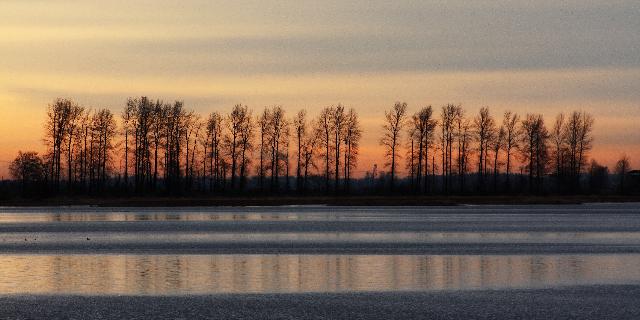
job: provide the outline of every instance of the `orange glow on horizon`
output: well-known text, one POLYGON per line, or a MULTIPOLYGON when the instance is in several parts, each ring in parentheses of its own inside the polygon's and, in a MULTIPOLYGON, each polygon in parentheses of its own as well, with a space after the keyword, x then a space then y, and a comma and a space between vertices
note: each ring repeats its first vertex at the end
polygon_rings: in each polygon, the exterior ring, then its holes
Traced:
POLYGON ((447 103, 461 104, 471 117, 483 106, 488 106, 497 120, 507 108, 521 114, 542 112, 550 128, 556 113, 582 109, 596 117, 593 157, 609 167, 623 154, 630 156, 633 167, 640 168, 640 65, 637 58, 638 33, 634 8, 623 2, 603 6, 596 3, 511 1, 507 4, 460 1, 435 2, 339 1, 327 5, 297 1, 202 2, 157 0, 151 7, 145 2, 88 0, 82 2, 64 0, 52 2, 4 1, 0 13, 0 47, 3 53, 0 62, 0 177, 8 177, 7 166, 19 150, 43 151, 42 139, 46 105, 57 97, 68 97, 89 108, 107 107, 119 115, 127 97, 146 96, 167 100, 184 100, 186 107, 204 115, 214 111, 227 112, 236 103, 246 104, 256 112, 266 105, 282 105, 290 116, 303 107, 313 117, 324 106, 340 103, 357 110, 364 130, 358 169, 361 175, 375 164, 383 171, 383 152, 378 144, 384 112, 397 101, 407 101, 411 113, 430 103, 437 109, 447 103))

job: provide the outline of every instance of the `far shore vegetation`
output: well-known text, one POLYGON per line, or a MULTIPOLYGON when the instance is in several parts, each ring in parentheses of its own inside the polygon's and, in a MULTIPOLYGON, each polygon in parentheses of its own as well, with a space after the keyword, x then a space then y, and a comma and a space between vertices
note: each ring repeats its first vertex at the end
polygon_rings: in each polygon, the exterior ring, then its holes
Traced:
POLYGON ((621 195, 612 194, 608 195, 585 194, 581 195, 553 195, 549 196, 533 195, 485 195, 481 196, 465 195, 433 195, 429 196, 419 195, 357 195, 335 196, 307 195, 303 196, 282 194, 278 195, 235 196, 215 195, 197 196, 199 195, 173 196, 164 195, 160 196, 105 195, 93 196, 82 195, 68 196, 63 195, 34 198, 14 197, 0 199, 0 206, 15 207, 101 207, 105 208, 114 207, 219 207, 270 206, 385 206, 389 207, 398 206, 444 206, 485 205, 572 205, 602 203, 619 203, 640 202, 640 196, 635 194, 621 195))
POLYGON ((549 126, 541 114, 520 115, 510 111, 495 117, 486 106, 473 115, 458 105, 426 106, 410 112, 406 103, 398 102, 389 108, 380 124, 380 166, 358 168, 358 158, 363 132, 357 112, 340 104, 326 107, 313 119, 303 110, 289 116, 281 106, 268 106, 257 112, 242 104, 235 105, 227 114, 216 112, 203 116, 190 110, 181 101, 169 102, 141 97, 128 99, 121 113, 115 114, 109 109, 97 109, 81 106, 69 99, 56 99, 46 109, 43 140, 47 151, 42 154, 27 150, 21 151, 10 165, 12 179, 0 182, 0 205, 54 204, 151 205, 351 204, 360 205, 491 203, 565 203, 599 201, 632 201, 640 196, 640 172, 631 168, 624 154, 612 169, 589 157, 595 141, 593 134, 595 120, 591 114, 581 111, 558 114, 549 126))

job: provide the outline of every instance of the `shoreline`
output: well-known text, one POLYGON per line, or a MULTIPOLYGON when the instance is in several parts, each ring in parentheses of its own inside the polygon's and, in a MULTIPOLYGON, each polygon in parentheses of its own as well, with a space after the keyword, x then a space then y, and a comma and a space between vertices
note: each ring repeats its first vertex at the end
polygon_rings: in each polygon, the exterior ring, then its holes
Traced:
POLYGON ((534 196, 517 195, 513 196, 505 195, 503 196, 261 196, 249 197, 245 196, 177 197, 89 197, 85 196, 71 197, 67 196, 54 198, 32 199, 20 199, 0 200, 0 207, 44 207, 67 206, 120 207, 211 207, 270 206, 320 205, 333 206, 448 206, 471 205, 564 205, 592 203, 621 203, 640 202, 640 195, 617 196, 611 195, 534 196))
POLYGON ((398 292, 246 294, 155 296, 93 296, 71 295, 0 295, 0 314, 7 318, 52 319, 70 318, 87 319, 151 318, 156 319, 208 319, 213 318, 234 319, 435 319, 637 319, 640 315, 640 285, 589 285, 583 286, 540 289, 500 289, 456 291, 398 292))
POLYGON ((35 241, 21 243, 0 243, 0 251, 4 255, 16 254, 21 255, 39 254, 44 255, 78 254, 83 255, 497 255, 583 255, 640 254, 640 247, 633 244, 614 245, 604 244, 560 244, 538 243, 383 243, 325 243, 321 242, 293 243, 264 242, 256 243, 199 243, 193 242, 166 244, 144 243, 124 243, 118 244, 92 243, 56 244, 40 244, 35 241))

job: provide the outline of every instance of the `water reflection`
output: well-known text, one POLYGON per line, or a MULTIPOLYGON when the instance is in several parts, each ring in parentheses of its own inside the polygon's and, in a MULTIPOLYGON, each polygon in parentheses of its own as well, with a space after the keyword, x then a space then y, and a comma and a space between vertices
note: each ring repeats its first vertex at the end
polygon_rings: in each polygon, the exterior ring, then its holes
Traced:
POLYGON ((0 255, 0 294, 108 294, 163 295, 223 293, 263 293, 372 291, 420 291, 424 290, 541 287, 564 285, 630 283, 640 283, 640 255, 562 255, 540 256, 404 256, 384 255, 380 256, 362 255, 55 255, 0 255))
POLYGON ((35 247, 39 245, 52 244, 62 247, 73 245, 83 245, 87 246, 106 245, 113 247, 134 248, 138 245, 151 244, 179 244, 184 243, 197 245, 218 244, 254 244, 275 243, 292 245, 314 243, 352 244, 363 243, 392 244, 492 244, 498 243, 507 244, 537 244, 598 245, 620 245, 635 246, 640 245, 640 232, 583 232, 579 233, 539 232, 265 232, 227 232, 153 231, 141 231, 86 232, 0 232, 0 242, 4 245, 12 245, 15 249, 35 247))
MULTIPOLYGON (((159 212, 150 212, 146 210, 139 210, 134 212, 105 212, 97 211, 79 212, 75 211, 67 212, 29 212, 25 213, 3 212, 0 215, 0 223, 54 222, 68 222, 109 221, 113 222, 140 221, 261 221, 300 220, 302 217, 296 213, 275 215, 269 214, 233 213, 217 212, 212 213, 202 212, 193 212, 181 210, 178 212, 162 212, 165 210, 159 210, 159 212)), ((323 220, 331 217, 327 215, 311 215, 303 218, 306 220, 323 220)))
POLYGON ((553 206, 468 206, 446 207, 346 207, 312 206, 254 207, 224 207, 130 208, 57 207, 29 208, 0 207, 0 223, 59 222, 113 221, 281 221, 387 221, 443 223, 484 223, 509 225, 533 222, 540 225, 569 224, 577 226, 596 223, 605 225, 614 224, 638 225, 640 221, 640 205, 632 204, 600 204, 553 206))

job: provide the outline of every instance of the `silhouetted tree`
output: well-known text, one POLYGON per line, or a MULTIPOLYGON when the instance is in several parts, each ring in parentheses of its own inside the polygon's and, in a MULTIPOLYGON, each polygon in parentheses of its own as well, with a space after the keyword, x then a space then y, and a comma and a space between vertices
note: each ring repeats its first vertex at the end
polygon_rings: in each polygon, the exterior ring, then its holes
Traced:
POLYGON ((591 149, 593 140, 592 135, 593 124, 594 122, 593 118, 590 114, 574 111, 570 116, 567 122, 566 136, 567 135, 569 163, 570 174, 575 191, 579 189, 580 185, 579 181, 581 173, 586 164, 588 153, 591 149))
POLYGON ((186 129, 188 122, 189 113, 184 109, 184 103, 180 101, 175 101, 172 106, 168 109, 166 121, 164 128, 165 134, 164 133, 165 171, 165 183, 167 190, 171 193, 175 193, 180 191, 180 185, 182 176, 181 163, 181 157, 184 146, 182 145, 186 135, 186 129))
POLYGON ((417 183, 416 181, 417 163, 417 157, 418 159, 417 151, 418 147, 414 137, 416 135, 415 128, 409 125, 407 132, 407 142, 406 159, 405 163, 406 169, 408 173, 408 177, 410 181, 410 185, 411 189, 415 191, 417 183))
POLYGON ((154 153, 153 170, 153 189, 156 189, 158 184, 159 168, 160 162, 159 156, 159 152, 161 145, 161 141, 163 137, 163 129, 166 124, 166 119, 168 115, 170 106, 165 104, 161 100, 156 100, 155 104, 153 104, 152 115, 152 137, 154 153))
POLYGON ((565 157, 568 152, 567 147, 567 132, 565 122, 565 117, 564 113, 561 113, 556 116, 553 129, 551 133, 551 139, 553 143, 553 155, 555 163, 555 171, 556 179, 560 182, 564 177, 564 173, 565 157))
POLYGON ((236 185, 236 178, 237 174, 238 160, 245 161, 239 157, 240 150, 241 134, 246 125, 247 121, 251 117, 247 107, 240 104, 235 105, 227 120, 228 133, 225 137, 226 145, 228 149, 228 153, 231 164, 231 179, 230 184, 232 189, 234 189, 236 185))
POLYGON ((461 106, 457 106, 455 111, 454 122, 455 132, 454 136, 457 141, 458 150, 457 163, 457 170, 459 182, 459 189, 463 194, 465 191, 465 179, 468 169, 468 159, 470 158, 470 154, 472 135, 472 129, 470 120, 466 119, 464 115, 464 111, 461 106))
MULTIPOLYGON (((65 142, 71 143, 71 138, 75 129, 75 122, 80 116, 82 109, 74 102, 68 99, 57 98, 53 103, 48 106, 47 114, 47 118, 45 126, 45 142, 49 150, 51 162, 50 163, 49 174, 55 191, 59 191, 60 186, 62 165, 61 160, 65 146, 65 142)), ((71 155, 72 149, 67 147, 69 170, 71 170, 71 165, 72 157, 71 155)))
POLYGON ((282 146, 281 157, 283 160, 284 171, 285 183, 285 191, 288 192, 290 191, 290 147, 291 127, 289 121, 285 120, 285 124, 282 131, 282 146))
POLYGON ((506 111, 504 115, 503 122, 503 126, 505 129, 505 136, 506 170, 506 190, 510 190, 511 187, 510 182, 511 168, 512 150, 518 148, 518 144, 520 136, 520 132, 518 128, 519 119, 519 115, 510 111, 506 111))
POLYGON ((151 169, 151 143, 152 139, 151 135, 153 122, 153 105, 148 98, 143 96, 139 98, 129 98, 127 102, 127 107, 125 111, 131 111, 131 118, 129 122, 133 133, 134 142, 133 159, 134 164, 135 188, 136 192, 141 193, 147 190, 150 185, 152 180, 151 169))
POLYGON ((520 145, 523 162, 527 164, 526 168, 529 175, 529 187, 530 191, 542 192, 542 180, 547 168, 548 158, 548 144, 549 134, 544 123, 542 115, 529 114, 521 121, 521 128, 522 132, 520 145))
POLYGON ((320 128, 315 128, 304 137, 304 141, 303 146, 304 146, 303 153, 303 158, 304 160, 303 165, 304 169, 303 182, 303 191, 306 192, 308 184, 309 170, 311 168, 317 168, 314 159, 315 154, 314 151, 320 142, 321 140, 322 132, 320 128))
POLYGON ((124 174, 125 192, 128 187, 129 167, 129 140, 130 134, 132 130, 132 125, 133 115, 135 111, 134 109, 135 107, 132 99, 128 99, 124 110, 121 115, 123 128, 124 142, 124 174))
POLYGON ((361 129, 356 111, 352 107, 346 115, 346 121, 344 139, 345 146, 344 159, 344 187, 346 192, 350 192, 350 183, 352 175, 351 171, 357 167, 357 159, 359 152, 360 141, 362 134, 362 129, 361 129))
POLYGON ((594 119, 589 113, 573 111, 568 118, 561 112, 557 117, 551 135, 554 149, 553 153, 555 164, 555 168, 554 172, 559 190, 569 189, 575 191, 579 191, 580 187, 580 176, 587 162, 588 152, 591 150, 593 141, 592 134, 594 119))
POLYGON ((22 190, 23 193, 27 193, 31 188, 40 186, 44 180, 45 176, 45 167, 43 162, 36 152, 31 151, 25 152, 19 151, 18 156, 10 163, 9 169, 11 176, 16 180, 20 181, 22 190))
POLYGON ((266 146, 270 145, 269 139, 270 135, 271 126, 269 125, 271 116, 268 108, 264 108, 263 112, 259 117, 257 122, 260 128, 260 147, 259 154, 260 152, 258 173, 259 177, 259 182, 261 191, 264 191, 264 181, 266 173, 265 172, 265 159, 268 154, 268 147, 266 146))
POLYGON ((193 186, 195 174, 195 158, 197 153, 198 139, 202 128, 202 124, 200 116, 192 112, 187 112, 184 123, 185 127, 185 184, 187 191, 190 191, 193 186))
POLYGON ((220 183, 221 175, 221 169, 220 167, 221 157, 222 130, 222 116, 217 112, 212 112, 209 116, 206 127, 207 142, 209 153, 208 151, 209 165, 209 190, 212 191, 217 190, 220 183))
POLYGON ((91 122, 91 134, 90 151, 91 159, 89 163, 89 167, 90 175, 93 179, 92 185, 97 184, 100 188, 104 188, 107 182, 109 175, 112 153, 115 147, 114 140, 117 133, 117 125, 113 113, 108 109, 101 109, 93 114, 91 122))
POLYGON ((270 144, 270 153, 271 191, 279 191, 279 183, 280 175, 283 165, 285 151, 284 147, 288 145, 288 136, 286 131, 289 124, 285 116, 285 113, 281 106, 273 106, 268 114, 269 118, 268 123, 269 130, 267 132, 269 135, 267 139, 270 144))
POLYGON ((442 173, 442 184, 443 192, 446 193, 450 192, 452 182, 453 154, 453 148, 455 136, 455 120, 461 109, 461 107, 451 104, 442 107, 441 113, 440 128, 441 128, 440 141, 440 148, 442 161, 442 165, 441 169, 442 173))
POLYGON ((87 188, 87 172, 89 163, 89 148, 91 125, 91 119, 92 111, 88 108, 83 114, 78 121, 78 131, 75 138, 74 147, 75 152, 74 161, 74 182, 78 182, 83 190, 87 188))
POLYGON ((615 171, 615 172, 618 177, 618 189, 619 193, 624 194, 626 191, 625 186, 627 182, 626 176, 627 176, 628 171, 630 171, 630 163, 629 158, 625 155, 624 155, 616 162, 615 171))
POLYGON ((241 126, 240 137, 240 151, 241 155, 240 172, 240 189, 243 190, 246 184, 252 157, 251 157, 253 150, 254 129, 251 110, 247 110, 246 114, 247 113, 241 126))
POLYGON ((73 104, 69 111, 68 118, 68 122, 66 126, 67 134, 66 132, 67 141, 66 146, 67 150, 67 179, 68 189, 71 190, 73 186, 73 181, 72 177, 73 171, 73 142, 78 132, 79 128, 77 124, 78 120, 81 119, 85 111, 83 107, 73 104))
POLYGON ((495 121, 490 115, 488 107, 482 107, 478 115, 474 119, 474 127, 476 135, 476 140, 478 143, 478 190, 484 190, 485 184, 486 183, 485 178, 487 171, 488 152, 490 148, 490 143, 495 134, 495 121))
POLYGON ((429 155, 429 150, 433 142, 433 139, 437 122, 433 117, 433 111, 431 105, 423 108, 414 114, 411 119, 410 138, 417 146, 415 154, 412 151, 412 159, 417 159, 415 171, 416 181, 416 190, 419 191, 424 184, 426 192, 428 183, 429 167, 428 163, 429 155))
POLYGON ((307 133, 306 112, 305 110, 300 110, 296 115, 293 121, 297 147, 296 168, 296 190, 300 192, 304 189, 302 188, 303 178, 302 174, 303 166, 302 168, 304 162, 303 157, 305 138, 307 133))
POLYGON ((397 102, 392 109, 385 112, 385 123, 383 126, 383 136, 380 141, 380 143, 386 150, 387 163, 384 165, 390 167, 390 189, 393 191, 396 174, 396 163, 398 156, 397 149, 399 146, 399 142, 401 138, 401 133, 405 123, 405 120, 407 105, 406 103, 397 102))
POLYGON ((506 134, 506 130, 505 130, 504 126, 501 126, 495 135, 492 142, 492 146, 494 154, 494 159, 493 163, 494 167, 493 169, 494 183, 494 192, 498 192, 498 180, 500 164, 499 156, 500 150, 502 150, 504 146, 504 142, 506 134))
POLYGON ((346 123, 346 116, 342 105, 338 104, 337 106, 331 107, 330 122, 331 127, 332 125, 333 139, 334 161, 335 168, 334 173, 335 176, 334 181, 334 190, 337 194, 339 191, 340 168, 341 146, 344 139, 344 134, 346 123))
POLYGON ((324 152, 321 156, 323 157, 324 161, 325 193, 329 193, 330 187, 330 166, 332 159, 332 144, 331 139, 333 131, 332 132, 333 128, 331 124, 331 114, 334 112, 331 107, 326 107, 322 109, 316 123, 317 129, 320 134, 318 135, 320 144, 323 148, 324 152))

